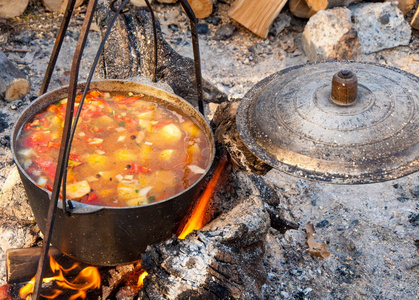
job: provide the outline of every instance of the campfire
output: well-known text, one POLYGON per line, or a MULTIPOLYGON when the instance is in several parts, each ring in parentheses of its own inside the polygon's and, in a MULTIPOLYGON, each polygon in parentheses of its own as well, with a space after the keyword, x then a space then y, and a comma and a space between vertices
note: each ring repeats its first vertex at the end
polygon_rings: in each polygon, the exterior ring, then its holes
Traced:
MULTIPOLYGON (((344 108, 344 118, 358 113, 357 104, 362 106, 361 114, 371 108, 379 109, 374 104, 374 93, 380 94, 380 87, 387 85, 385 94, 388 99, 397 98, 410 109, 416 95, 403 96, 415 77, 397 71, 399 78, 392 81, 394 68, 378 71, 376 65, 349 63, 302 65, 276 73, 260 82, 239 101, 233 100, 223 103, 225 95, 206 81, 195 78, 196 62, 178 55, 163 38, 157 25, 157 70, 153 54, 153 18, 147 10, 131 8, 117 18, 115 27, 121 46, 106 45, 100 67, 95 76, 113 78, 130 78, 134 75, 156 76, 157 80, 167 82, 174 92, 203 110, 202 100, 218 104, 212 112, 211 126, 214 131, 217 153, 216 159, 193 210, 181 223, 176 235, 151 244, 133 261, 116 265, 94 266, 68 257, 53 247, 49 249, 49 269, 45 271, 40 294, 47 299, 222 299, 231 298, 268 299, 272 297, 307 298, 316 285, 315 296, 333 294, 357 297, 375 284, 366 284, 362 274, 373 274, 372 269, 415 270, 414 257, 418 250, 407 243, 402 245, 407 258, 406 265, 396 267, 388 258, 385 268, 368 253, 369 248, 388 253, 397 252, 371 239, 371 247, 362 238, 362 229, 375 230, 378 223, 371 227, 369 217, 358 213, 362 208, 379 209, 398 231, 401 225, 389 217, 390 210, 401 212, 387 198, 393 198, 407 207, 411 198, 417 198, 416 177, 408 185, 397 180, 416 171, 416 161, 402 158, 401 152, 408 152, 402 142, 416 133, 406 130, 402 139, 393 141, 387 121, 394 118, 385 118, 384 127, 376 132, 388 133, 376 152, 380 157, 370 156, 353 146, 359 142, 357 137, 336 135, 331 143, 334 130, 319 137, 310 135, 311 148, 297 148, 306 142, 299 129, 316 127, 319 119, 327 120, 329 126, 344 108), (330 92, 327 81, 332 79, 330 68, 343 83, 339 88, 345 88, 348 75, 357 75, 359 83, 348 106, 346 101, 321 102, 322 97, 330 92), (263 127, 271 120, 278 103, 268 103, 279 94, 288 99, 299 99, 295 105, 282 106, 273 127, 263 127), (299 116, 303 116, 295 135, 274 136, 296 120, 299 116), (386 160, 389 147, 381 145, 390 140, 399 160, 386 160), (289 78, 309 78, 317 84, 290 83, 289 78), (381 186, 394 191, 394 195, 376 195, 381 186), (349 184, 349 186, 324 187, 322 181, 349 184), (381 80, 373 88, 365 80, 375 76, 381 80), (361 183, 371 183, 360 193, 354 186, 361 183), (328 115, 309 118, 316 109, 328 115), (302 112, 305 100, 316 105, 302 112), (338 157, 340 162, 327 164, 329 157, 338 157), (311 95, 307 88, 317 91, 312 99, 301 95, 311 95), (389 85, 397 86, 404 81, 404 88, 387 89, 389 85), (324 210, 330 202, 335 216, 324 210), (387 161, 388 170, 375 162, 387 161), (335 150, 324 153, 319 150, 329 147, 335 150), (337 281, 343 290, 333 290, 337 281), (134 66, 121 70, 120 65, 134 66), (314 145, 318 137, 320 145, 314 145), (298 177, 290 179, 286 174, 298 177)), ((3 286, 0 293, 6 299, 32 299, 36 269, 40 255, 39 248, 11 249, 7 254, 9 285, 3 286)), ((96 18, 102 34, 106 36, 107 22, 114 13, 105 1, 99 1, 96 18)), ((417 214, 406 209, 410 214, 405 216, 410 226, 417 226, 417 214)), ((394 244, 410 239, 417 242, 412 229, 408 237, 400 235, 394 244)), ((411 116, 407 108, 399 118, 410 125, 411 116)), ((231 14, 239 14, 247 8, 237 2, 231 14)), ((276 1, 277 9, 282 9, 287 1, 276 1)), ((267 36, 268 30, 264 27, 259 36, 267 36)), ((362 140, 360 144, 371 146, 373 142, 362 140)), ((244 24, 246 20, 238 17, 237 22, 244 24)), ((395 107, 391 103, 379 107, 395 107)), ((405 129, 410 127, 402 122, 405 129)))

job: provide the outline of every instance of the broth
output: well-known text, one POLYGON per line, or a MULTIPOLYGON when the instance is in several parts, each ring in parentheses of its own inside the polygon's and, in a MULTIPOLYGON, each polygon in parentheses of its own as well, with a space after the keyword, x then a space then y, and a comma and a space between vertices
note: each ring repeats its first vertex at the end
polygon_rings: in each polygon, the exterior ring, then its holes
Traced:
MULTIPOLYGON (((67 177, 67 198, 88 204, 108 206, 136 206, 163 200, 181 192, 196 182, 205 171, 210 159, 209 141, 203 131, 193 120, 180 110, 153 96, 102 92, 93 89, 86 96, 72 144, 67 177)), ((53 185, 65 116, 67 99, 63 99, 49 106, 40 112, 22 128, 17 141, 17 158, 25 170, 38 186, 51 190, 53 185)), ((76 97, 75 110, 79 107, 80 95, 76 97)))

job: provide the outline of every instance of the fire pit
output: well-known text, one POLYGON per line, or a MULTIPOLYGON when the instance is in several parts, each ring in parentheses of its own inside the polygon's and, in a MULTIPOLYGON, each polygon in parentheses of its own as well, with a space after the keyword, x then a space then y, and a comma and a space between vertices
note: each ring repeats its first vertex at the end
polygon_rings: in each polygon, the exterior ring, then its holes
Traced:
MULTIPOLYGON (((286 175, 265 165, 260 176, 249 174, 231 166, 222 174, 223 186, 219 186, 213 197, 215 201, 220 200, 222 209, 217 210, 213 215, 219 217, 223 210, 227 211, 239 202, 244 202, 227 217, 224 213, 220 220, 200 231, 190 235, 183 241, 172 239, 148 249, 144 257, 144 266, 150 273, 140 294, 136 292, 124 298, 122 295, 130 290, 130 285, 124 286, 128 279, 125 275, 136 270, 132 265, 101 269, 103 287, 101 296, 119 299, 133 299, 140 297, 165 297, 209 295, 220 298, 245 296, 264 299, 308 297, 324 299, 332 295, 337 298, 345 296, 355 298, 361 295, 380 295, 395 298, 397 294, 414 298, 416 283, 412 284, 415 273, 416 250, 414 246, 415 231, 414 197, 414 188, 418 181, 415 174, 402 179, 357 187, 356 185, 325 185, 286 175), (332 256, 326 261, 313 256, 307 252, 306 237, 303 227, 306 222, 312 222, 315 226, 319 242, 325 242, 332 256), (275 231, 281 223, 286 225, 284 218, 299 224, 289 224, 293 230, 275 231), (266 208, 269 213, 271 224, 266 213, 266 208), (395 278, 399 278, 395 286, 395 278)), ((224 146, 233 148, 234 141, 226 130, 220 129, 217 133, 218 141, 224 146)), ((230 110, 229 116, 234 116, 233 109, 228 105, 220 105, 220 112, 230 110)), ((286 61, 287 66, 294 64, 298 60, 286 61)), ((92 293, 88 295, 95 299, 99 295, 92 293)), ((257 82, 266 75, 258 75, 257 82)), ((225 114, 224 123, 230 122, 225 114)), ((254 164, 263 165, 252 158, 254 164)), ((242 84, 238 78, 235 85, 242 84)), ((236 162, 243 162, 241 156, 236 162)), ((239 104, 233 101, 232 106, 239 104)))

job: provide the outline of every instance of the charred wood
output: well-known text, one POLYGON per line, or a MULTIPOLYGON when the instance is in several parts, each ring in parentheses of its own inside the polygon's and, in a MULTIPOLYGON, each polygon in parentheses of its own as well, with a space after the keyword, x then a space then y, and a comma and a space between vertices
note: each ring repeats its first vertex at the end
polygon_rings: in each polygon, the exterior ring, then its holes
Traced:
POLYGON ((263 265, 264 242, 269 226, 269 219, 263 205, 261 198, 257 196, 250 196, 227 213, 222 215, 199 231, 195 231, 187 236, 185 240, 172 239, 162 244, 148 248, 142 262, 144 269, 150 274, 146 278, 138 299, 261 299, 261 288, 266 280, 266 272, 263 265))
MULTIPOLYGON (((102 68, 97 73, 97 77, 113 79, 116 78, 124 79, 139 76, 151 76, 154 68, 153 36, 152 23, 150 13, 145 7, 140 7, 130 6, 129 11, 121 15, 115 23, 113 30, 106 44, 102 58, 102 68)), ((162 35, 159 23, 157 22, 157 29, 158 51, 157 74, 157 79, 165 82, 173 89, 174 93, 178 95, 191 103, 195 106, 198 106, 194 64, 192 60, 182 56, 175 52, 165 40, 162 35)), ((106 29, 106 24, 113 13, 109 6, 109 1, 103 0, 99 0, 96 18, 96 21, 101 31, 102 35, 106 29)), ((204 80, 203 82, 204 100, 207 102, 213 102, 217 103, 227 100, 226 95, 204 80)))
POLYGON ((261 175, 265 174, 272 168, 257 157, 245 146, 238 133, 235 120, 237 111, 240 101, 231 101, 233 102, 223 103, 218 107, 213 120, 214 127, 216 127, 215 132, 215 137, 216 141, 225 147, 231 158, 239 167, 248 172, 261 175))
MULTIPOLYGON (((41 247, 34 247, 30 248, 10 249, 6 250, 6 260, 7 282, 10 283, 18 283, 28 281, 36 274, 38 264, 41 251, 41 247)), ((57 248, 51 247, 49 253, 62 267, 67 268, 71 267, 76 261, 60 252, 57 248)), ((73 269, 66 274, 70 276, 78 274, 85 265, 79 263, 80 267, 73 269)), ((47 277, 54 275, 54 273, 48 267, 44 276, 47 277)))

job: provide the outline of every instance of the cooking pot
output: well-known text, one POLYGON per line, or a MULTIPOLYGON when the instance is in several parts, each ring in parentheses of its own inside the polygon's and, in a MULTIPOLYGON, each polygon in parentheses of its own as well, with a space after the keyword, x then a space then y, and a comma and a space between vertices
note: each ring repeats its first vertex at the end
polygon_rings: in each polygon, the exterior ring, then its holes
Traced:
MULTIPOLYGON (((191 186, 182 192, 174 196, 158 202, 134 207, 116 207, 98 206, 72 201, 73 207, 70 217, 64 213, 62 209, 57 209, 51 243, 62 252, 71 257, 89 264, 108 266, 130 263, 139 260, 146 247, 169 238, 178 230, 183 218, 187 215, 196 200, 207 175, 213 163, 215 154, 214 139, 210 128, 202 115, 184 100, 166 91, 147 85, 129 81, 119 80, 103 80, 90 82, 90 88, 105 91, 123 91, 143 94, 153 96, 163 100, 170 106, 179 108, 194 120, 201 128, 207 136, 210 146, 210 160, 203 175, 191 186)), ((17 159, 17 145, 16 141, 22 127, 29 121, 41 110, 56 101, 68 97, 68 87, 64 87, 44 94, 34 101, 22 114, 15 125, 12 134, 11 150, 32 209, 41 231, 45 233, 51 192, 43 188, 38 187, 28 175, 17 159)), ((78 92, 83 90, 85 83, 79 83, 78 92)), ((62 208, 61 200, 57 207, 62 208)))

